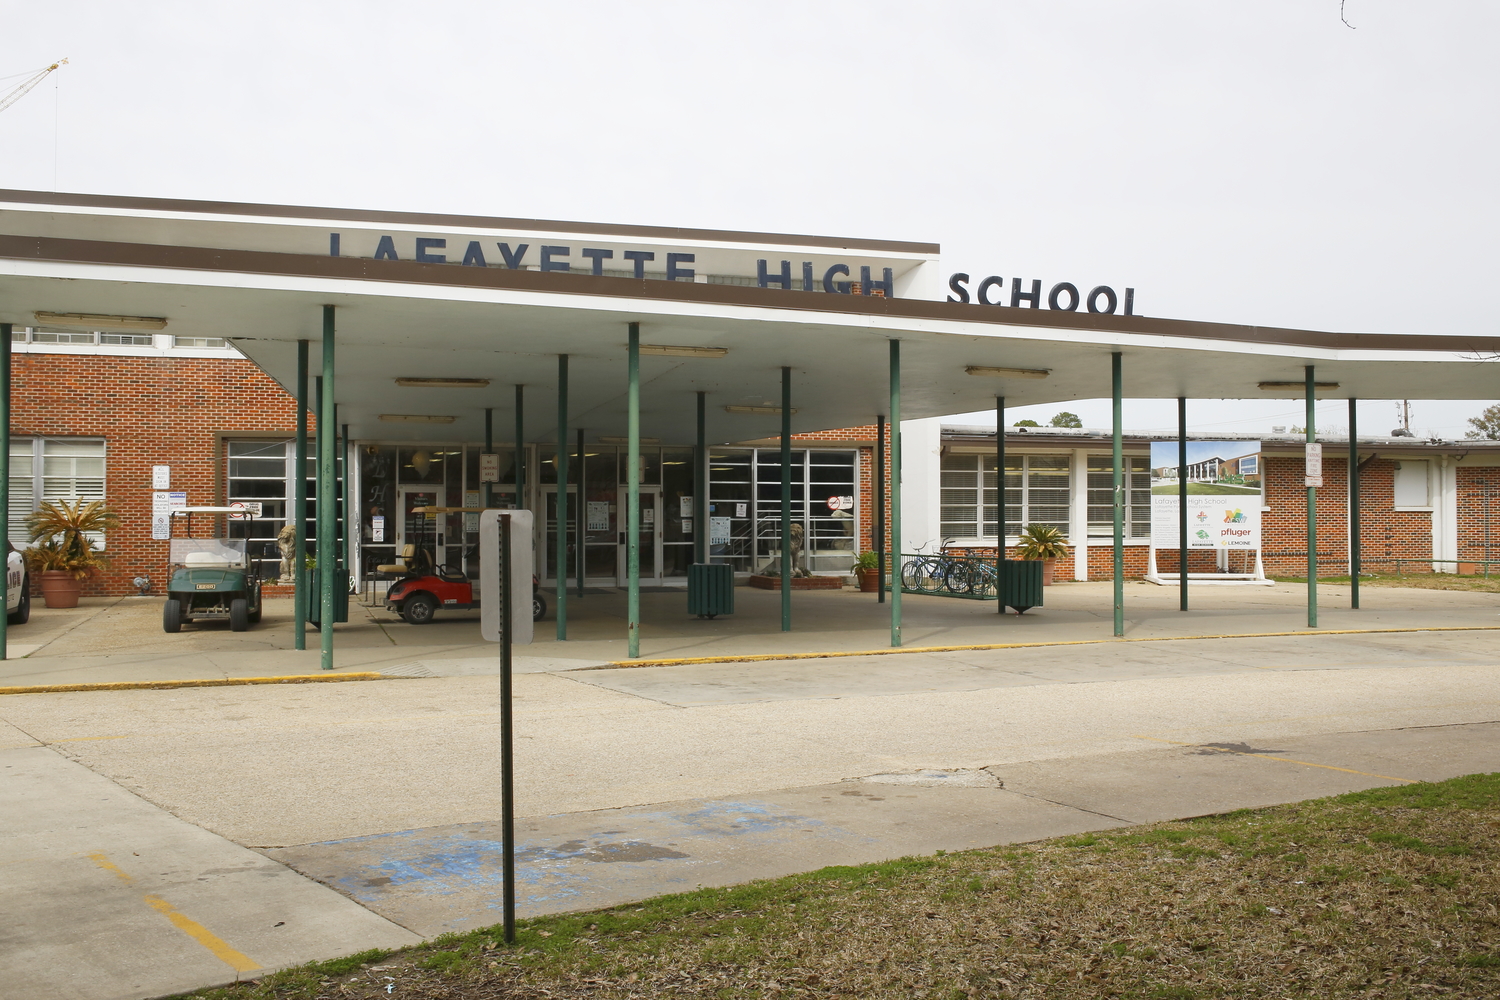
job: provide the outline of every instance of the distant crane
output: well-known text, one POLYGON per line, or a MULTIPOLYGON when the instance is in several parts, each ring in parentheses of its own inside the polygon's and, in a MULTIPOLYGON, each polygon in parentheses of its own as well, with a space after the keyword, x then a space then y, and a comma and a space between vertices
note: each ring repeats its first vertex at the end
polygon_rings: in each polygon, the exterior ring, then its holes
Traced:
POLYGON ((68 63, 68 59, 64 58, 37 72, 28 78, 15 88, 0 96, 0 113, 19 100, 39 84, 49 75, 61 66, 68 63))

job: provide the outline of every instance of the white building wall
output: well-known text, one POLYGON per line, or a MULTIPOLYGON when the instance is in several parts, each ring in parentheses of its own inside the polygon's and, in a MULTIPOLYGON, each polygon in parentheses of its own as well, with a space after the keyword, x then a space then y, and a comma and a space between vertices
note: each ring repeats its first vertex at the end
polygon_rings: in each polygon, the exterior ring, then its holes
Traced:
POLYGON ((1069 527, 1070 543, 1074 548, 1074 563, 1075 581, 1086 581, 1088 577, 1088 535, 1087 450, 1077 449, 1071 453, 1070 480, 1070 522, 1069 527))
POLYGON ((924 551, 933 551, 941 540, 940 533, 941 430, 943 418, 930 418, 920 420, 902 421, 900 430, 902 459, 901 477, 902 519, 902 536, 899 542, 899 552, 910 553, 925 545, 924 551))

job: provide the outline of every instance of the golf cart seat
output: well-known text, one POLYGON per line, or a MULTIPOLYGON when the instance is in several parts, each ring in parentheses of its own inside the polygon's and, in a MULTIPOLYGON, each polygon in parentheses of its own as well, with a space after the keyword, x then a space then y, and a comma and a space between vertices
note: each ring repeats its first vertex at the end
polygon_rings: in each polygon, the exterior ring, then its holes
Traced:
POLYGON ((436 573, 442 581, 453 583, 466 583, 470 582, 468 578, 461 570, 450 567, 445 564, 437 567, 436 573))
POLYGON ((408 566, 415 556, 416 548, 415 544, 407 544, 403 548, 397 562, 391 564, 377 565, 376 571, 383 574, 404 575, 408 572, 408 566))

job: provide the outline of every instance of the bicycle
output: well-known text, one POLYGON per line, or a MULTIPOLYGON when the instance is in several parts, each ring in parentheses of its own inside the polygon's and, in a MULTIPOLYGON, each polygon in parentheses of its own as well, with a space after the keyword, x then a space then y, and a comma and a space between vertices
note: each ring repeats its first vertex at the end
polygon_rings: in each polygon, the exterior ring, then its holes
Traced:
POLYGON ((930 594, 945 591, 955 594, 998 592, 998 574, 995 568, 982 562, 946 555, 946 550, 955 539, 943 539, 938 553, 926 554, 922 551, 932 540, 917 547, 917 557, 903 565, 900 578, 903 589, 930 594))

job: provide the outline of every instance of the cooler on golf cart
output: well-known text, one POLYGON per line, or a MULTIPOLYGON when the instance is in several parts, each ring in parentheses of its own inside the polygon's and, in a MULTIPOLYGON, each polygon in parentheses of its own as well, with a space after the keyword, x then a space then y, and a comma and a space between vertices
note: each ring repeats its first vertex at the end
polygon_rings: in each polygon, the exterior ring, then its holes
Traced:
MULTIPOLYGON (((261 584, 258 569, 247 555, 247 538, 169 538, 168 583, 163 613, 163 629, 169 633, 179 632, 182 624, 197 619, 227 619, 232 631, 245 631, 250 624, 260 622, 262 614, 261 584)), ((174 521, 179 516, 187 517, 187 533, 192 536, 192 514, 244 516, 243 508, 217 507, 186 507, 171 511, 174 521)))

